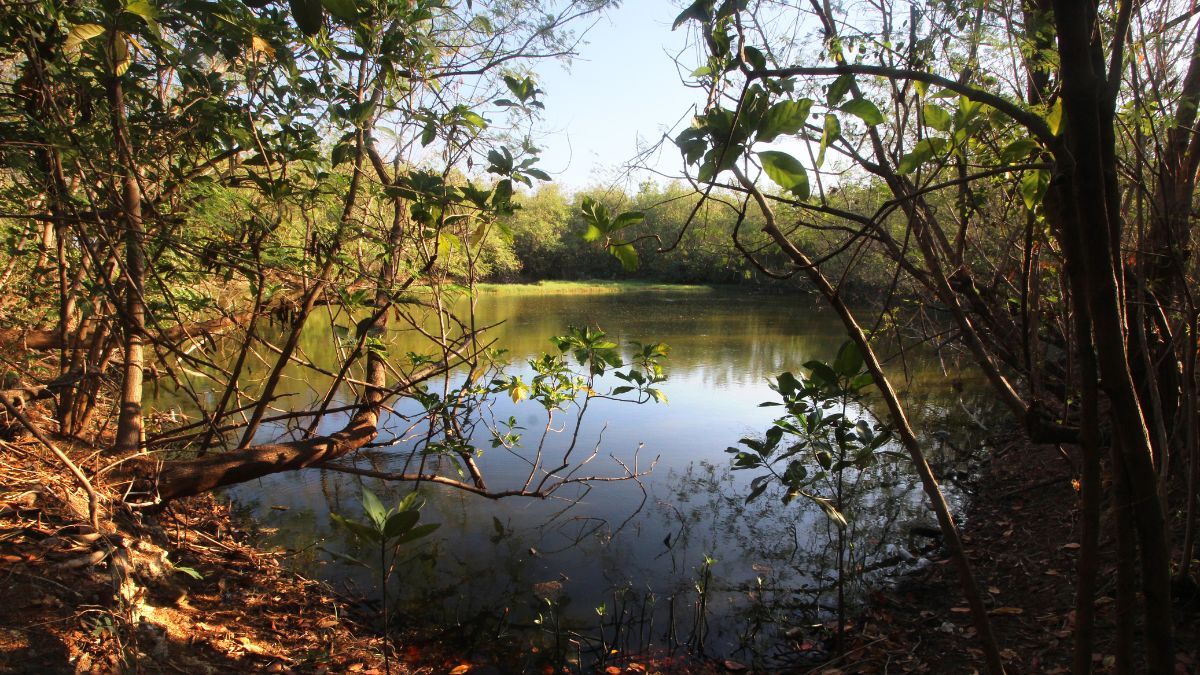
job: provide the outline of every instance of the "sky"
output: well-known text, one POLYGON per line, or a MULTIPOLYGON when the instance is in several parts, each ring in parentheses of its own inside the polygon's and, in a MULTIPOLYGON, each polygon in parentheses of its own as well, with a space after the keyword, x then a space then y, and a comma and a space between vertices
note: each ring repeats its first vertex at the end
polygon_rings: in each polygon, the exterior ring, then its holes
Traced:
MULTIPOLYGON (((690 121, 693 104, 702 103, 702 92, 684 86, 672 57, 680 54, 685 76, 698 65, 700 57, 695 49, 687 47, 688 33, 686 26, 672 32, 671 25, 681 10, 668 0, 626 0, 619 9, 609 11, 586 33, 577 57, 567 66, 559 62, 546 62, 538 67, 536 76, 546 107, 537 144, 543 149, 539 166, 551 174, 557 184, 568 190, 639 182, 649 174, 636 174, 632 179, 621 174, 621 166, 636 156, 640 145, 654 143, 666 132, 690 121)), ((679 173, 683 163, 677 150, 670 144, 650 163, 669 173, 679 173)))

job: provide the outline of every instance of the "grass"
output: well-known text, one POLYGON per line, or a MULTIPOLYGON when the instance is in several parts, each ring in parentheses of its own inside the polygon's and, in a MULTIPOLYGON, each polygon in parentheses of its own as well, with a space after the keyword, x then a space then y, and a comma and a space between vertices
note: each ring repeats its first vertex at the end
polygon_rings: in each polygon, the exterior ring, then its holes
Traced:
POLYGON ((707 293, 716 290, 715 286, 687 284, 672 284, 630 280, 589 280, 585 281, 542 281, 535 283, 486 283, 477 285, 477 290, 484 294, 513 295, 529 293, 560 295, 599 295, 654 291, 685 292, 707 293))

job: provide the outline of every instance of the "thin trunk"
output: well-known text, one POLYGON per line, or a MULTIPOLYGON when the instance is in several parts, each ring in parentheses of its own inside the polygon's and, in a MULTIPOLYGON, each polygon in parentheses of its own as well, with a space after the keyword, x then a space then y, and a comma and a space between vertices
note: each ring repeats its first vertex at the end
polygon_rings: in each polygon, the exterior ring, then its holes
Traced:
MULTIPOLYGON (((144 242, 145 232, 142 217, 142 196, 137 177, 132 147, 127 128, 123 86, 119 76, 114 75, 109 86, 109 91, 114 138, 122 173, 123 216, 125 251, 123 332, 123 381, 119 402, 120 408, 113 448, 118 452, 128 452, 138 449, 144 435, 144 423, 142 415, 144 306, 145 274, 144 242)), ((114 30, 111 45, 114 53, 119 36, 114 30)))

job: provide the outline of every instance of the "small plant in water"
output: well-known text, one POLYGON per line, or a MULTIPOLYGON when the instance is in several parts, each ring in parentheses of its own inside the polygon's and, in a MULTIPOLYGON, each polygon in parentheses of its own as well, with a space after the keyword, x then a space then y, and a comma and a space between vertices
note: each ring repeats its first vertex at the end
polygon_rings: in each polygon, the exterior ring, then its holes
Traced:
POLYGON ((860 472, 875 464, 877 451, 891 439, 891 429, 878 423, 872 424, 869 409, 862 404, 866 389, 874 383, 870 374, 864 371, 862 357, 855 343, 848 341, 841 346, 833 363, 815 360, 803 364, 810 374, 798 377, 789 372, 782 373, 769 386, 780 395, 781 402, 765 402, 762 406, 783 406, 787 413, 776 419, 762 440, 746 438, 739 442, 748 449, 730 447, 727 451, 733 455, 733 469, 764 469, 768 472, 753 479, 747 503, 758 497, 775 481, 787 488, 782 500, 785 505, 800 496, 818 505, 837 527, 838 645, 845 625, 845 556, 848 545, 846 531, 849 524, 844 514, 845 474, 848 470, 860 472))
MULTIPOLYGON (((381 599, 383 618, 383 649, 386 671, 390 673, 390 652, 388 642, 390 624, 387 589, 399 547, 429 535, 441 525, 436 523, 418 525, 420 512, 425 500, 414 491, 406 495, 394 509, 387 509, 373 492, 364 488, 362 502, 365 521, 357 521, 335 513, 329 514, 334 523, 345 528, 362 542, 378 546, 381 599), (392 558, 389 563, 389 550, 392 558)), ((371 566, 352 557, 339 555, 338 558, 367 567, 371 566)))

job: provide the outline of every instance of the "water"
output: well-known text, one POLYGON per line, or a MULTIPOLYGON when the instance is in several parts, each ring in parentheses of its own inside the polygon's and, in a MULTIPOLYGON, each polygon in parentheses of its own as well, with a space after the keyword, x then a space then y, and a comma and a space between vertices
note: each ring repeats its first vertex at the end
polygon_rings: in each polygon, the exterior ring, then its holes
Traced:
MULTIPOLYGON (((636 405, 594 399, 580 427, 577 460, 597 452, 582 474, 618 476, 624 465, 644 470, 657 460, 652 473, 636 481, 595 483, 590 490, 565 490, 549 501, 520 497, 494 501, 445 486, 426 484, 419 487, 428 502, 421 521, 442 523, 433 537, 406 550, 394 583, 411 622, 472 623, 488 634, 504 633, 532 643, 548 640, 549 626, 570 626, 579 635, 597 638, 603 621, 606 641, 631 650, 691 641, 710 654, 779 663, 808 635, 815 641, 835 602, 836 530, 821 509, 801 498, 784 507, 774 489, 747 506, 753 472, 731 472, 726 449, 745 437, 761 436, 781 409, 758 406, 775 398, 767 379, 815 358, 831 360, 845 336, 837 317, 809 300, 707 291, 659 291, 616 295, 484 295, 477 305, 476 325, 501 324, 490 333, 513 361, 512 373, 531 377, 525 360, 555 349, 548 338, 571 325, 599 326, 623 346, 632 341, 669 343, 667 404, 636 405), (703 618, 699 616, 697 583, 704 578, 706 558, 713 562, 703 618)), ((374 573, 333 559, 334 553, 372 558, 344 530, 331 526, 330 512, 359 518, 361 489, 366 486, 391 505, 414 486, 322 470, 277 474, 227 490, 267 535, 267 542, 295 551, 290 560, 303 572, 374 593, 374 573)), ((851 548, 849 568, 877 566, 924 544, 907 533, 906 523, 930 520, 920 487, 907 462, 890 455, 871 469, 846 473, 851 548)), ((933 355, 908 352, 903 364, 913 384, 905 395, 919 429, 942 432, 926 444, 938 459, 946 446, 971 447, 974 423, 988 415, 983 403, 943 376, 942 365, 933 355)), ((492 491, 521 487, 528 473, 527 461, 490 445, 482 424, 473 440, 485 450, 479 463, 492 491)), ((314 316, 301 341, 302 357, 329 370, 337 370, 335 324, 351 325, 344 316, 314 316)), ((324 394, 330 379, 295 368, 282 383, 277 407, 286 410, 310 410, 324 394)), ((380 471, 402 471, 410 457, 411 442, 363 450, 345 463, 380 471)), ((514 416, 531 442, 546 421, 537 403, 499 397, 492 411, 499 420, 514 416)), ((379 443, 392 441, 412 424, 399 416, 421 410, 409 400, 384 417, 379 443)), ((413 331, 391 333, 390 354, 427 351, 413 331)), ((561 452, 573 430, 569 415, 547 444, 547 455, 561 452)), ((156 406, 188 408, 186 397, 164 388, 155 397, 156 406)), ((264 441, 294 434, 283 423, 265 426, 257 438, 264 441)), ((250 392, 267 367, 253 361, 243 382, 250 392)), ((321 422, 321 431, 340 429, 346 417, 332 414, 321 422)), ((353 391, 339 391, 334 406, 354 401, 353 391)), ((202 401, 212 404, 201 380, 194 381, 202 401)), ((441 473, 458 477, 447 463, 441 473)))

